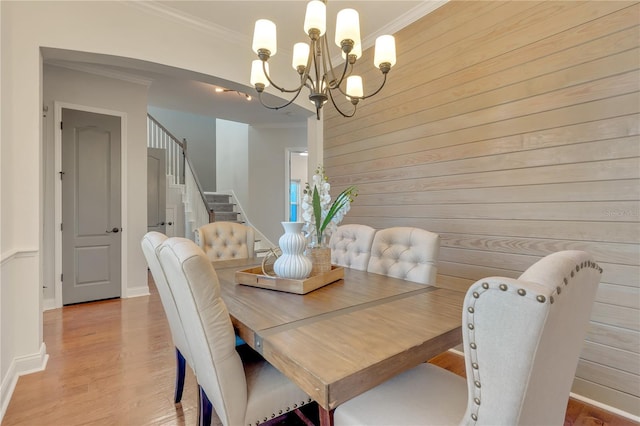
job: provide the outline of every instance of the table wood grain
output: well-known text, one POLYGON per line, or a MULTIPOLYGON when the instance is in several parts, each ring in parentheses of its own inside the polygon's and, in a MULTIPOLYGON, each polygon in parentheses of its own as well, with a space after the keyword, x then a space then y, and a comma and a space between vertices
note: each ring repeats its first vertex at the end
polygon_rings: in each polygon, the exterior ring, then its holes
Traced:
POLYGON ((332 411, 340 404, 360 394, 382 382, 462 342, 461 331, 461 313, 464 293, 361 271, 345 268, 344 278, 305 295, 294 294, 242 285, 235 282, 235 271, 259 264, 257 260, 214 261, 225 302, 241 337, 277 368, 310 395, 321 406, 321 424, 332 424, 332 411))

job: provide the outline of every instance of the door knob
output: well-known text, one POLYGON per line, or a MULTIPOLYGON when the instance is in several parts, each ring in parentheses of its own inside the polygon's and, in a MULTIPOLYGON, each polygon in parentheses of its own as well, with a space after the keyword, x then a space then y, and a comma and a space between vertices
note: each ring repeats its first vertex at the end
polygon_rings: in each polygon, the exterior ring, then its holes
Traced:
POLYGON ((119 228, 115 227, 114 227, 111 231, 107 230, 106 233, 117 233, 119 232, 119 228))
POLYGON ((174 224, 172 222, 168 222, 167 224, 168 226, 172 226, 174 224))

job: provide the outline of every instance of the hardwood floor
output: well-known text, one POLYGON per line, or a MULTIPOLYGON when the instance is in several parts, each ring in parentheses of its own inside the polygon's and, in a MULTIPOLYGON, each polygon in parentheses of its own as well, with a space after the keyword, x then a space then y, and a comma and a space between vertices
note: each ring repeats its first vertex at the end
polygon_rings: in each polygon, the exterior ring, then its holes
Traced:
MULTIPOLYGON (((159 297, 150 278, 151 296, 128 299, 117 299, 65 307, 44 313, 44 338, 50 357, 45 371, 21 377, 2 422, 3 426, 24 426, 123 425, 195 425, 197 417, 197 385, 192 372, 188 369, 182 403, 174 406, 172 399, 175 374, 174 351, 168 326, 159 297)), ((571 399, 568 405, 565 425, 605 425, 628 426, 636 423, 571 399)), ((464 374, 463 358, 453 353, 445 353, 430 361, 460 374, 464 374)), ((302 424, 294 415, 278 423, 282 425, 297 426, 302 424)), ((314 413, 307 407, 306 414, 315 422, 314 413)))

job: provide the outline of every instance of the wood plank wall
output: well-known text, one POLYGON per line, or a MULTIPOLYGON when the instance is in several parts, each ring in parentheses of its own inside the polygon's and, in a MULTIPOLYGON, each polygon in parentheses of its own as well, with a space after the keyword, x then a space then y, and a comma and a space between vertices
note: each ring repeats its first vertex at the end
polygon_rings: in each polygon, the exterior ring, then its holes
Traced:
MULTIPOLYGON (((605 270, 593 310, 591 324, 573 388, 577 393, 640 416, 640 94, 640 5, 636 2, 596 1, 583 2, 535 1, 452 1, 396 34, 398 59, 382 92, 362 103, 354 119, 340 118, 330 104, 325 109, 324 166, 335 191, 355 183, 361 192, 343 223, 364 223, 379 229, 392 226, 418 226, 441 234, 438 284, 464 290, 475 280, 494 275, 515 277, 546 254, 567 248, 591 251, 605 270)), ((381 75, 373 66, 371 49, 356 68, 365 80, 365 92, 373 90, 381 75)))

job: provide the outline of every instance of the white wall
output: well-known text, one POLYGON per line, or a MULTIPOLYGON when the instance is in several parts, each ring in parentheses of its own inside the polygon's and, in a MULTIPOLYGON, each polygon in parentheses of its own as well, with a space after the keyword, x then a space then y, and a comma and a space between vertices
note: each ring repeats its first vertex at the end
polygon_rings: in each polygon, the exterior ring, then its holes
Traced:
POLYGON ((148 111, 155 118, 177 138, 181 140, 186 137, 188 157, 194 168, 203 192, 215 192, 217 187, 216 180, 216 118, 162 108, 149 106, 148 111))
POLYGON ((126 113, 126 136, 127 145, 123 147, 127 161, 123 166, 127 177, 125 202, 127 206, 124 220, 126 224, 123 234, 126 238, 124 247, 127 253, 127 263, 122 266, 128 268, 125 274, 128 292, 123 297, 132 294, 144 294, 148 292, 146 265, 140 246, 140 242, 146 230, 147 223, 146 202, 147 191, 146 180, 146 130, 147 86, 53 66, 45 65, 43 71, 43 103, 49 111, 44 122, 43 139, 45 150, 44 208, 45 212, 45 235, 43 248, 45 299, 55 298, 54 287, 55 277, 53 272, 54 234, 57 230, 53 215, 55 207, 53 193, 58 171, 54 169, 54 132, 58 129, 53 117, 54 101, 126 113))
POLYGON ((216 122, 216 144, 217 148, 216 161, 216 172, 217 190, 222 191, 233 190, 244 209, 247 209, 249 205, 249 175, 248 152, 249 147, 248 140, 248 125, 225 120, 218 119, 216 122))
POLYGON ((299 147, 303 150, 307 148, 307 128, 283 128, 275 129, 250 127, 249 132, 249 203, 245 208, 253 225, 262 231, 269 240, 277 244, 279 238, 283 232, 280 222, 287 221, 285 205, 286 178, 285 174, 287 158, 286 148, 299 147))
MULTIPOLYGON (((5 393, 9 393, 9 389, 5 392, 5 382, 4 378, 6 373, 3 369, 5 365, 2 360, 7 356, 3 354, 5 334, 2 329, 2 324, 13 316, 8 314, 8 307, 3 307, 3 302, 6 298, 2 298, 3 290, 3 279, 4 269, 3 265, 5 260, 2 241, 2 227, 0 226, 0 405, 0 422, 4 414, 6 408, 4 404, 9 399, 5 397, 5 393)), ((3 67, 3 62, 0 55, 0 166, 2 163, 2 142, 3 138, 2 129, 2 120, 4 105, 2 99, 4 80, 2 79, 3 67)), ((5 39, 3 36, 2 4, 0 4, 0 52, 2 52, 5 39)), ((0 173, 0 206, 2 205, 2 173, 0 173)), ((0 224, 2 223, 2 209, 0 208, 0 224)))

